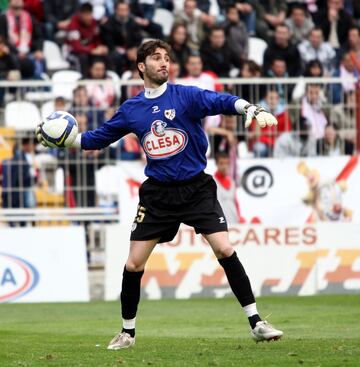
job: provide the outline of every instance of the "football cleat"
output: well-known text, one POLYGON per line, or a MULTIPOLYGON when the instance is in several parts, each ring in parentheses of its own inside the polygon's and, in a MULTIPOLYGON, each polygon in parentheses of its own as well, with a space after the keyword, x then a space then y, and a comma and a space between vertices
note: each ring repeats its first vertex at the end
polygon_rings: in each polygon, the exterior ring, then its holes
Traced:
POLYGON ((251 330, 251 335, 254 341, 258 342, 265 341, 276 340, 280 339, 283 335, 283 331, 275 329, 273 326, 266 321, 258 321, 256 324, 255 328, 251 330))
POLYGON ((134 345, 135 343, 135 337, 131 337, 128 333, 124 332, 119 332, 110 342, 107 348, 107 349, 111 350, 115 350, 128 348, 134 345))

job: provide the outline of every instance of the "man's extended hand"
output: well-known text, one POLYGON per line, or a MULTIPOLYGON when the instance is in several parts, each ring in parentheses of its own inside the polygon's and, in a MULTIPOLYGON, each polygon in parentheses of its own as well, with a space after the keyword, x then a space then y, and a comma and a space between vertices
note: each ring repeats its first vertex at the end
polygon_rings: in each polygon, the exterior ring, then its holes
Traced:
POLYGON ((246 116, 245 127, 248 128, 251 124, 253 119, 256 119, 257 122, 261 128, 263 128, 267 126, 270 126, 277 125, 277 120, 274 115, 273 115, 265 110, 262 106, 256 105, 250 105, 250 103, 247 107, 246 105, 244 109, 246 116))
POLYGON ((39 124, 38 124, 35 131, 36 137, 39 143, 43 145, 45 147, 49 147, 49 146, 43 137, 41 133, 41 128, 43 124, 43 122, 39 124))

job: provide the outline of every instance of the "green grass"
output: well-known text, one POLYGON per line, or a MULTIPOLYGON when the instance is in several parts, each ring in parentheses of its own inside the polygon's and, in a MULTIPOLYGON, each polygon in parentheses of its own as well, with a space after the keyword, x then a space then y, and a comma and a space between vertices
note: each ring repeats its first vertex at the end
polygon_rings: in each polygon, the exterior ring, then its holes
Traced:
POLYGON ((247 321, 234 299, 197 299, 182 301, 169 300, 141 302, 137 324, 137 342, 133 349, 118 351, 106 351, 106 345, 120 327, 120 315, 119 304, 115 302, 93 302, 85 304, 0 304, 0 366, 192 366, 265 366, 331 366, 335 367, 360 366, 360 295, 338 296, 298 297, 266 297, 258 299, 259 308, 264 316, 271 313, 270 321, 286 332, 283 340, 276 342, 255 343, 250 339, 247 321))

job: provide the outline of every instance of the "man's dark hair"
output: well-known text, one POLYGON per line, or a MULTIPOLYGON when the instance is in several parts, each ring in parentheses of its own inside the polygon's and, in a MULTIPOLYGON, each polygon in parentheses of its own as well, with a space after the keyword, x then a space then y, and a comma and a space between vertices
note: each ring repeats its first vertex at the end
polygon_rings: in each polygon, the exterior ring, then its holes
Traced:
POLYGON ((230 159, 230 157, 228 153, 224 152, 217 152, 215 155, 215 161, 217 164, 219 160, 222 159, 230 159))
POLYGON ((88 12, 92 13, 93 11, 93 7, 91 3, 87 2, 82 4, 81 4, 79 8, 79 12, 82 13, 90 13, 88 12))
MULTIPOLYGON (((160 48, 166 50, 170 57, 171 55, 171 48, 169 44, 161 40, 158 39, 145 42, 138 48, 137 52, 137 56, 136 65, 140 63, 144 63, 147 57, 152 55, 155 53, 156 49, 160 48)), ((143 74, 138 68, 141 79, 144 79, 143 74)))

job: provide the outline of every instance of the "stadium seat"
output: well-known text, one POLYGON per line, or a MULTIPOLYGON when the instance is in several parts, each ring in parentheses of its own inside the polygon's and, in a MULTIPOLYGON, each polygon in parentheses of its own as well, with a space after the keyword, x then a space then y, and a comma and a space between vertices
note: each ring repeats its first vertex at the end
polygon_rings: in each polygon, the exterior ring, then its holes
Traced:
POLYGON ((164 36, 169 36, 172 27, 174 22, 174 17, 173 13, 166 9, 161 8, 157 8, 154 15, 153 20, 156 23, 162 26, 162 28, 164 36))
POLYGON ((26 101, 15 101, 6 104, 4 115, 5 121, 5 126, 14 128, 16 130, 21 130, 34 131, 37 125, 37 124, 41 122, 41 116, 38 107, 34 103, 26 101))
POLYGON ((65 69, 69 68, 69 63, 65 60, 59 47, 56 43, 45 39, 44 44, 44 54, 48 71, 51 72, 58 70, 65 69))
POLYGON ((55 98, 60 96, 65 98, 67 100, 72 100, 72 93, 76 86, 78 80, 81 79, 82 75, 80 72, 71 70, 61 70, 57 71, 53 74, 51 79, 53 83, 53 97, 55 98))
POLYGON ((263 66, 263 61, 264 53, 266 49, 268 46, 266 42, 262 39, 255 37, 250 37, 249 40, 249 50, 248 59, 251 60, 255 61, 259 66, 263 66))

